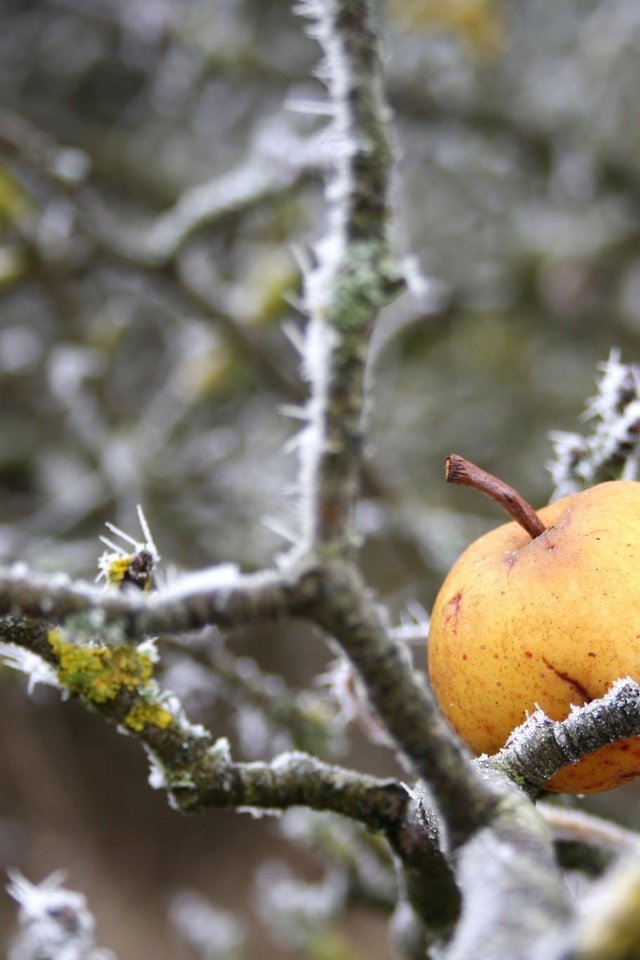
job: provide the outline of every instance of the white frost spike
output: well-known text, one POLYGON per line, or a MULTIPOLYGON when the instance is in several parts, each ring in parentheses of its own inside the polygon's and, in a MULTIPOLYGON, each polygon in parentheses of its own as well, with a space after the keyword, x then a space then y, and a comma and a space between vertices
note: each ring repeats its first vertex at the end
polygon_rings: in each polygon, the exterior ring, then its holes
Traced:
POLYGON ((407 644, 413 644, 424 643, 428 637, 430 625, 430 616, 421 604, 416 601, 408 603, 401 616, 401 623, 391 631, 393 638, 407 644))
POLYGON ((290 527, 284 524, 277 518, 266 517, 262 521, 262 526, 269 530, 290 544, 296 544, 299 538, 295 531, 290 527))
POLYGON ((145 547, 159 560, 159 555, 152 536, 141 505, 139 503, 136 508, 141 528, 145 538, 145 547))
POLYGON ((10 668, 25 673, 28 678, 28 693, 31 694, 35 686, 39 683, 50 685, 56 687, 60 686, 56 673, 53 667, 36 654, 11 643, 0 643, 0 662, 10 668))
POLYGON ((309 416, 308 405, 286 405, 286 404, 279 407, 279 411, 282 415, 291 419, 308 422, 309 416))
POLYGON ((149 767, 148 782, 152 789, 164 789, 168 786, 164 768, 157 756, 144 744, 145 751, 147 754, 149 762, 149 767))
MULTIPOLYGON (((136 508, 142 532, 145 538, 143 542, 138 541, 111 522, 107 521, 105 525, 110 531, 132 546, 135 552, 145 549, 153 556, 155 561, 158 562, 160 558, 148 524, 141 505, 138 504, 136 508)), ((100 535, 99 539, 112 550, 116 553, 121 556, 127 555, 129 551, 110 540, 106 537, 100 535)))
POLYGON ((235 587, 240 579, 240 569, 236 564, 224 563, 181 575, 170 583, 163 591, 163 598, 169 602, 182 599, 186 595, 198 591, 212 591, 235 587))
POLYGON ((576 434, 551 433, 555 454, 553 461, 548 466, 554 481, 553 499, 573 493, 594 482, 601 482, 603 475, 635 481, 638 475, 640 452, 640 367, 635 364, 623 364, 619 349, 613 349, 605 363, 597 365, 601 374, 597 384, 597 394, 589 400, 582 418, 596 420, 590 436, 582 437, 576 434))
POLYGON ((284 106, 287 110, 301 114, 316 116, 334 116, 335 112, 335 104, 328 100, 314 100, 299 98, 292 98, 285 101, 284 106))

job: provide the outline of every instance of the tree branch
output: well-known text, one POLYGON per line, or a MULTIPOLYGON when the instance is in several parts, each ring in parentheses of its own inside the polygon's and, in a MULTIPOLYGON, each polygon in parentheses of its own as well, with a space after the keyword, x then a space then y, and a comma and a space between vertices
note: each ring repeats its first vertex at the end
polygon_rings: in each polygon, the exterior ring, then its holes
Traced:
POLYGON ((108 625, 116 625, 125 638, 138 639, 161 633, 179 633, 211 625, 222 627, 237 626, 262 620, 273 620, 304 610, 306 602, 307 581, 303 576, 297 582, 277 572, 265 572, 242 575, 231 565, 223 565, 180 578, 160 592, 149 594, 134 590, 127 592, 105 591, 87 583, 70 581, 64 577, 52 578, 26 574, 22 568, 0 571, 0 616, 22 616, 39 618, 51 623, 61 623, 73 616, 84 618, 91 634, 108 625))
POLYGON ((380 608, 369 595, 358 573, 349 566, 336 564, 325 572, 317 604, 311 611, 316 620, 337 640, 362 679, 372 707, 394 739, 416 776, 427 782, 450 834, 450 842, 455 846, 467 839, 480 825, 487 822, 500 801, 500 793, 471 765, 469 753, 445 721, 432 696, 413 670, 405 646, 392 640, 380 608), (465 796, 464 804, 459 803, 459 796, 465 796))
POLYGON ((616 681, 605 696, 573 710, 564 721, 552 721, 539 709, 512 733, 505 747, 492 757, 483 761, 524 786, 534 797, 547 780, 564 767, 581 759, 598 749, 619 740, 640 735, 640 686, 629 678, 616 681))
MULTIPOLYGON (((102 700, 94 698, 67 682, 69 692, 76 695, 94 710, 138 737, 152 753, 163 772, 166 786, 178 806, 187 811, 199 811, 212 807, 255 806, 259 808, 285 809, 291 805, 303 804, 314 809, 331 810, 353 818, 372 828, 396 828, 411 798, 406 788, 393 779, 383 780, 327 764, 301 752, 288 753, 270 763, 233 763, 223 742, 214 740, 203 728, 189 723, 176 700, 143 683, 131 688, 124 683, 113 695, 102 700), (150 720, 139 729, 129 723, 132 710, 139 705, 164 707, 166 715, 157 722, 150 720)), ((8 618, 0 622, 0 640, 34 652, 60 673, 60 684, 64 686, 63 659, 51 641, 51 632, 43 624, 33 621, 8 618)))
POLYGON ((556 840, 579 843, 600 848, 613 854, 640 853, 640 837, 638 833, 579 809, 569 809, 546 802, 540 802, 535 806, 553 833, 556 840))
POLYGON ((565 883, 557 864, 547 830, 532 804, 523 801, 523 795, 515 786, 487 827, 479 829, 458 852, 456 874, 463 896, 463 910, 452 941, 446 952, 446 960, 494 960, 498 957, 507 957, 511 960, 529 960, 532 945, 552 931, 565 928, 571 914, 565 883))
MULTIPOLYGON (((38 655, 57 672, 60 684, 98 714, 140 740, 150 755, 152 766, 151 785, 166 788, 174 806, 188 812, 201 812, 214 808, 227 808, 281 811, 297 805, 350 817, 370 829, 382 831, 405 870, 409 890, 417 896, 415 905, 424 923, 440 929, 449 927, 459 910, 459 896, 450 867, 437 842, 437 831, 433 823, 425 830, 425 812, 417 809, 407 788, 395 779, 381 779, 328 764, 298 750, 283 754, 269 763, 239 763, 232 760, 226 739, 215 740, 207 730, 188 721, 177 698, 161 692, 148 676, 132 685, 120 665, 117 680, 106 697, 95 698, 94 692, 74 680, 57 643, 51 644, 51 632, 40 622, 10 617, 0 620, 0 640, 38 655)), ((97 677, 100 692, 105 689, 107 678, 97 677)), ((87 649, 70 643, 65 646, 82 653, 87 649)), ((102 648, 90 647, 95 655, 102 648)))
POLYGON ((227 173, 185 190, 171 207, 155 218, 147 230, 124 231, 121 224, 107 220, 104 211, 97 210, 88 197, 84 198, 86 225, 97 242, 133 265, 148 269, 158 269, 170 265, 193 236, 201 230, 274 199, 293 189, 320 166, 321 148, 319 144, 297 138, 281 129, 267 141, 260 140, 247 150, 247 159, 227 173))
POLYGON ((305 303, 310 319, 306 335, 305 364, 312 391, 309 407, 309 425, 302 448, 301 492, 304 499, 303 547, 331 543, 331 550, 349 550, 354 546, 353 511, 359 489, 362 460, 362 423, 365 363, 370 330, 377 313, 399 289, 399 275, 393 261, 389 236, 389 189, 391 154, 387 122, 388 110, 383 97, 378 41, 372 21, 371 4, 364 0, 312 1, 301 5, 301 11, 314 18, 313 32, 324 48, 326 58, 324 72, 334 110, 334 174, 326 193, 329 215, 329 230, 317 248, 317 265, 305 277, 305 303))
POLYGON ((564 869, 577 869, 592 875, 599 876, 621 855, 640 855, 640 837, 637 833, 579 809, 569 809, 549 803, 539 802, 536 808, 553 834, 558 860, 564 869))

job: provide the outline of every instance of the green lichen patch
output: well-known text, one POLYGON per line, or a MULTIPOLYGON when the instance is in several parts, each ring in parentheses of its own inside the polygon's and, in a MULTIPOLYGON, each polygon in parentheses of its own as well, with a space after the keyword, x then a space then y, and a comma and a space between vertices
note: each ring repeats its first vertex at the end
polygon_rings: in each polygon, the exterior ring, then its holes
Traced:
POLYGON ((375 312, 389 302, 401 289, 402 279, 397 267, 391 257, 386 242, 378 241, 361 241, 351 243, 348 250, 347 259, 335 280, 333 307, 331 311, 330 321, 333 326, 343 330, 362 329, 371 321, 375 312))

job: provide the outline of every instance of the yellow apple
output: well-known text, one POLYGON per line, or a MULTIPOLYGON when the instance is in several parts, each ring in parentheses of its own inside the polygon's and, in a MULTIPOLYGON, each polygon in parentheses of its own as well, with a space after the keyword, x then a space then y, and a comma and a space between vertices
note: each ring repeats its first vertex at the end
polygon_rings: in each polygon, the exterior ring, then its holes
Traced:
MULTIPOLYGON (((492 753, 502 747, 511 731, 539 706, 551 719, 564 720, 573 704, 581 705, 604 694, 615 680, 628 676, 640 681, 640 482, 610 481, 562 499, 536 512, 545 530, 533 537, 514 521, 483 535, 465 551, 452 568, 438 594, 432 614, 428 654, 431 683, 442 710, 463 740, 477 753, 492 753)), ((603 791, 640 775, 640 736, 599 749, 581 761, 562 770, 545 785, 550 790, 579 793, 603 791)))

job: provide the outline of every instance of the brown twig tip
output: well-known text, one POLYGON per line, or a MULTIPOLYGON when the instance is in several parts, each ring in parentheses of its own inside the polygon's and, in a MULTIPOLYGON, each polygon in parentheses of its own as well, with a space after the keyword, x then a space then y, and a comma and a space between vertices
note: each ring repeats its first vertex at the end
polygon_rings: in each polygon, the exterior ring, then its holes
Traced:
POLYGON ((445 477, 447 482, 476 489, 494 501, 534 539, 543 533, 546 529, 535 510, 519 493, 506 483, 473 463, 458 455, 452 454, 445 460, 445 477))

